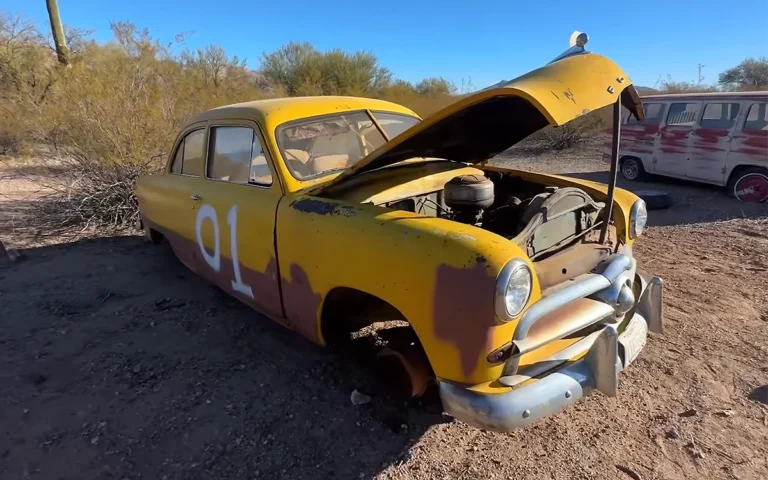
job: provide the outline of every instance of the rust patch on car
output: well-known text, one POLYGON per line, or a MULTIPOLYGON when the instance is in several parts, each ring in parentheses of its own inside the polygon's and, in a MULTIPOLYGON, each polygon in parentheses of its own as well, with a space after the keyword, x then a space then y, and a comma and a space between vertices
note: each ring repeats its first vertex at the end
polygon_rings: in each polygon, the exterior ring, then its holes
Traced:
POLYGON ((280 278, 277 263, 275 257, 271 257, 264 271, 253 270, 240 263, 240 270, 243 283, 251 287, 254 298, 234 290, 233 286, 234 274, 234 265, 231 258, 222 255, 220 272, 216 272, 201 260, 199 247, 197 243, 175 232, 164 228, 144 217, 145 228, 151 228, 163 234, 168 241, 174 253, 185 266, 244 303, 287 327, 297 331, 313 342, 320 343, 317 331, 317 314, 321 301, 321 295, 312 290, 305 272, 296 264, 290 266, 291 278, 290 282, 284 277, 280 278), (283 312, 279 281, 282 282, 282 292, 285 303, 285 316, 283 312))
POLYGON ((290 269, 290 280, 281 276, 282 293, 285 300, 284 304, 286 316, 290 319, 295 329, 305 337, 316 343, 320 343, 317 329, 318 323, 318 314, 322 299, 320 294, 314 292, 305 271, 298 264, 291 264, 290 269))
POLYGON ((437 270, 435 290, 433 304, 435 336, 456 346, 460 353, 461 368, 465 376, 470 376, 488 349, 492 339, 492 329, 495 325, 494 296, 496 279, 485 262, 477 258, 469 268, 456 268, 449 265, 440 265, 437 270))
POLYGON ((356 215, 356 211, 353 207, 345 206, 330 202, 328 202, 318 199, 305 198, 305 199, 296 200, 290 204, 290 207, 298 211, 305 213, 311 213, 321 215, 339 215, 347 217, 356 215))

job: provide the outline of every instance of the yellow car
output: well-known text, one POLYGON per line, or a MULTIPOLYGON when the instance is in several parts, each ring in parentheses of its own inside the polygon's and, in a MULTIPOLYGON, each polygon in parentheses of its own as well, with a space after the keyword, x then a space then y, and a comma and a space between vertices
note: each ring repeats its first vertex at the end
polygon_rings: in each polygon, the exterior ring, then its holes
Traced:
POLYGON ((196 116, 178 134, 163 174, 139 178, 137 189, 142 227, 151 241, 167 241, 183 264, 265 315, 321 345, 344 345, 349 338, 381 326, 380 359, 404 377, 401 384, 411 396, 420 394, 436 382, 446 412, 476 427, 501 431, 523 427, 555 413, 594 390, 615 396, 619 374, 642 350, 649 331, 662 331, 662 281, 639 273, 631 248, 648 219, 642 199, 614 185, 605 185, 577 179, 487 166, 484 162, 547 125, 559 126, 594 109, 613 104, 616 112, 621 105, 643 119, 641 103, 627 75, 609 59, 584 50, 582 42, 548 64, 509 82, 469 95, 423 121, 407 108, 380 100, 340 97, 282 98, 219 107, 196 116))

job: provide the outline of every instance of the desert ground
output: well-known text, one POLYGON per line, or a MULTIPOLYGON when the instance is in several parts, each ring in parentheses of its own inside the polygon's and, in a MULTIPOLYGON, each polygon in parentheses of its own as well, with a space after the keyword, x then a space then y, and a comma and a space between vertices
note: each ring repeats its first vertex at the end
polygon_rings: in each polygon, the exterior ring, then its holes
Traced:
MULTIPOLYGON (((0 237, 22 257, 0 269, 0 479, 26 479, 434 479, 612 478, 623 479, 768 479, 768 206, 743 204, 726 197, 721 189, 662 179, 624 186, 630 188, 660 188, 672 194, 674 206, 650 213, 650 226, 634 247, 641 269, 664 278, 666 332, 652 337, 638 360, 622 375, 618 398, 596 394, 558 415, 525 430, 504 434, 478 430, 444 415, 435 395, 405 403, 390 399, 363 365, 323 350, 262 317, 187 271, 164 245, 154 246, 135 235, 77 239, 48 236, 35 225, 31 216, 48 172, 27 161, 0 161, 0 237), (373 397, 369 404, 353 405, 349 396, 354 389, 373 397)), ((538 155, 517 149, 496 158, 498 164, 605 180, 607 165, 600 161, 599 145, 593 142, 565 151, 538 155)))

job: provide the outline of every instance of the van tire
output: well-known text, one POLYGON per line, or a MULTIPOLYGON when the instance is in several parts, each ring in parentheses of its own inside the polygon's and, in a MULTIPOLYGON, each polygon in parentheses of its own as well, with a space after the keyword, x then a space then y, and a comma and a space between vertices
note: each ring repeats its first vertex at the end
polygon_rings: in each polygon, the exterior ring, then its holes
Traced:
POLYGON ((672 203, 672 197, 666 192, 658 190, 638 190, 633 192, 638 196, 645 201, 648 210, 656 210, 669 208, 672 203))
POLYGON ((638 181, 643 179, 646 173, 641 160, 634 157, 623 157, 620 162, 620 170, 622 175, 626 180, 633 181, 638 181))
POLYGON ((768 170, 760 167, 749 167, 740 169, 732 174, 727 185, 727 193, 738 200, 746 202, 764 203, 768 202, 768 170), (743 193, 746 188, 751 188, 752 192, 748 193, 743 193))

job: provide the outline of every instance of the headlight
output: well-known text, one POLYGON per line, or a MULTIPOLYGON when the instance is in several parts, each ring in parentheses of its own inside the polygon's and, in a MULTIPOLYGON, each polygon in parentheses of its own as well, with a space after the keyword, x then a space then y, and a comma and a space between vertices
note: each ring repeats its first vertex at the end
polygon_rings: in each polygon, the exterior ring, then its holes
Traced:
POLYGON ((641 235, 646 225, 648 216, 645 202, 641 199, 638 199, 633 205, 630 212, 630 238, 636 238, 641 235))
POLYGON ((513 259, 504 266, 498 278, 496 289, 495 309, 498 317, 506 321, 512 320, 520 314, 528 302, 530 296, 532 285, 532 274, 527 264, 523 261, 519 259, 513 259))

